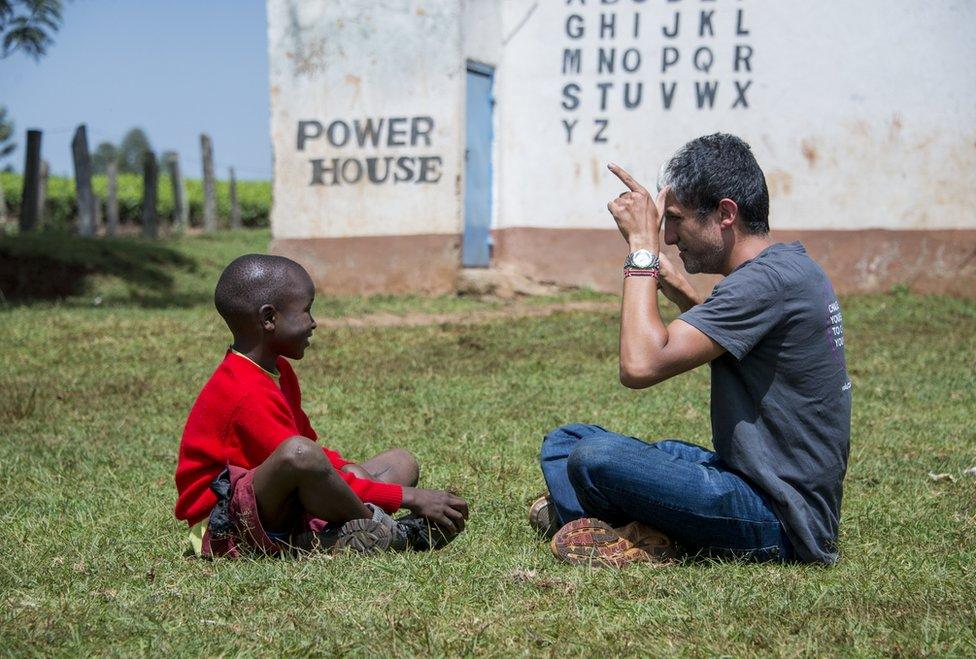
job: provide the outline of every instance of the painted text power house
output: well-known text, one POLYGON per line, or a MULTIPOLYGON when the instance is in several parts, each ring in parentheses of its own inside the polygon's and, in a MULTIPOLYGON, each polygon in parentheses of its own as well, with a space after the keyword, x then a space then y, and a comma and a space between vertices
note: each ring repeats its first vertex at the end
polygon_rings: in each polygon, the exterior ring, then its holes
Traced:
POLYGON ((346 119, 335 119, 330 121, 298 120, 296 134, 296 147, 299 152, 314 151, 325 152, 324 157, 309 158, 310 185, 331 186, 366 183, 370 184, 437 183, 442 177, 442 158, 438 155, 421 154, 415 151, 403 154, 402 149, 420 150, 433 147, 434 118, 428 116, 393 116, 346 119))

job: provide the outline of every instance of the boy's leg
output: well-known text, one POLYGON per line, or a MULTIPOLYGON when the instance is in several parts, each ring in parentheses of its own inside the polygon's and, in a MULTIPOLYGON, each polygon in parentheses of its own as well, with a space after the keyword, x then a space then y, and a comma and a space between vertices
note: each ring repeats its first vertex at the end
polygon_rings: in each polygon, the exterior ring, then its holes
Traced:
POLYGON ((416 486, 419 480, 419 466, 413 455, 407 450, 398 448, 385 451, 361 463, 345 465, 341 470, 352 473, 359 477, 381 482, 398 484, 411 487, 416 486))
POLYGON ((666 534, 692 551, 702 550, 719 555, 747 555, 756 558, 791 558, 792 549, 779 521, 765 497, 741 477, 725 467, 713 452, 679 441, 663 441, 652 445, 636 439, 595 435, 578 442, 568 458, 566 473, 585 512, 617 526, 633 521, 642 522, 666 534))
POLYGON ((626 439, 622 436, 612 433, 597 425, 571 424, 556 429, 547 434, 544 438, 540 452, 540 464, 558 520, 551 520, 556 528, 573 520, 587 516, 569 479, 566 465, 570 455, 581 440, 601 436, 612 438, 626 439))
POLYGON ((338 474, 318 444, 304 437, 292 437, 284 442, 259 466, 254 469, 251 484, 262 524, 267 532, 290 530, 301 517, 302 512, 327 521, 340 523, 356 519, 370 519, 373 514, 338 474))

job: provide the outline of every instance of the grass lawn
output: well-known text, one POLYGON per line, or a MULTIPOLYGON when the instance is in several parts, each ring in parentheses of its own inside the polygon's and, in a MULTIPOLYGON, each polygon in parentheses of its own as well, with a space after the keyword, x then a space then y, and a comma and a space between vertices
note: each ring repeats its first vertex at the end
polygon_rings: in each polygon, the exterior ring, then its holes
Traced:
MULTIPOLYGON (((175 452, 186 413, 229 340, 208 300, 217 272, 234 254, 264 249, 267 233, 241 232, 213 238, 186 238, 168 244, 196 264, 176 270, 166 290, 145 290, 119 276, 93 277, 85 294, 63 303, 24 304, 0 308, 0 652, 7 654, 282 655, 286 654, 437 655, 588 654, 611 655, 976 654, 976 479, 961 474, 976 463, 976 302, 898 293, 843 298, 849 367, 854 386, 853 439, 843 509, 840 563, 831 568, 689 561, 665 568, 638 566, 623 571, 578 569, 556 563, 525 523, 527 505, 543 487, 535 456, 544 431, 572 421, 594 422, 638 436, 708 442, 708 372, 703 368, 643 392, 628 391, 617 383, 617 314, 613 311, 557 314, 546 318, 505 319, 478 325, 319 329, 305 359, 296 364, 310 417, 326 443, 357 459, 395 445, 410 448, 421 462, 423 484, 455 488, 472 502, 469 529, 442 553, 211 562, 183 558, 185 527, 173 519, 175 452), (950 472, 957 480, 931 481, 928 472, 950 472)), ((453 298, 317 299, 318 318, 381 311, 471 311, 503 303, 453 298)))

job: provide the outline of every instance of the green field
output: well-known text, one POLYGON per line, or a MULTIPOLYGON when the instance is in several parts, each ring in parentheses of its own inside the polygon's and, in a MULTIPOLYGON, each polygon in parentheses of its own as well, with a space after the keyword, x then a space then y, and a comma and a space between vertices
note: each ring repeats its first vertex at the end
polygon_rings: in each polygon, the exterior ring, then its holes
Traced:
MULTIPOLYGON (((307 410, 323 441, 357 459, 396 445, 411 449, 422 464, 422 483, 456 489, 472 502, 468 531, 440 553, 207 562, 183 557, 185 528, 173 518, 175 457, 182 424, 196 394, 222 355, 229 338, 208 300, 219 267, 235 254, 265 247, 264 231, 160 243, 187 257, 180 265, 164 265, 170 280, 133 280, 122 273, 91 275, 82 293, 65 302, 21 303, 0 308, 0 521, 0 652, 6 655, 253 655, 333 654, 378 655, 870 655, 976 655, 976 479, 961 474, 976 463, 976 302, 896 292, 842 299, 854 400, 852 448, 843 508, 840 561, 834 568, 687 561, 668 567, 637 566, 621 571, 574 568, 556 563, 525 523, 527 505, 544 487, 535 459, 544 431, 565 423, 584 420, 648 438, 673 437, 708 443, 708 370, 700 369, 641 393, 627 390, 617 383, 617 312, 560 313, 546 318, 507 318, 476 325, 438 324, 420 327, 318 329, 305 359, 297 363, 307 410), (956 480, 932 481, 928 472, 950 472, 956 480)), ((503 302, 450 298, 321 298, 313 308, 318 318, 380 312, 505 310, 503 302)), ((563 299, 601 298, 578 292, 563 299)))

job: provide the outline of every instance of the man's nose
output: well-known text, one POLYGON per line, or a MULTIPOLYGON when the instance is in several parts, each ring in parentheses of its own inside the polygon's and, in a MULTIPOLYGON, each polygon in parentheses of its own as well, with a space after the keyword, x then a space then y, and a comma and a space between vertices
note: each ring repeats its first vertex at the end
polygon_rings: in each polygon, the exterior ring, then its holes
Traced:
POLYGON ((677 240, 677 236, 671 225, 672 224, 665 219, 664 226, 664 239, 666 244, 671 245, 676 244, 677 240))

